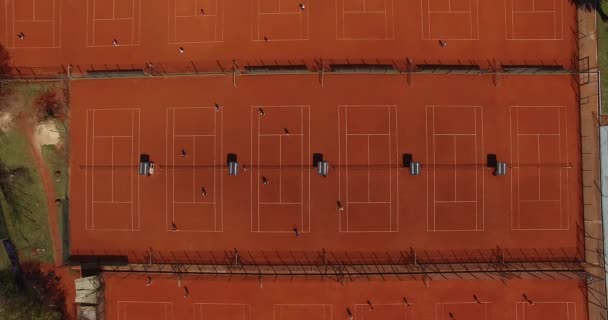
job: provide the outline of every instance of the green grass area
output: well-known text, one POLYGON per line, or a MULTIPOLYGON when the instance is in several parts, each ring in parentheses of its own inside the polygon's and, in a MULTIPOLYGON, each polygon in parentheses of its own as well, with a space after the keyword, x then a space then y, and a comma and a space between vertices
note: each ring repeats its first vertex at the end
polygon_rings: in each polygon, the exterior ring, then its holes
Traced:
MULTIPOLYGON (((63 249, 63 260, 67 259, 69 255, 69 222, 68 218, 69 214, 68 189, 69 178, 68 175, 68 161, 67 152, 63 146, 45 145, 41 149, 43 158, 46 162, 49 169, 49 175, 52 177, 57 199, 61 199, 61 204, 57 206, 57 212, 59 228, 59 233, 61 237, 63 249)), ((59 128, 64 124, 58 123, 57 126, 59 131, 64 130, 59 128)), ((66 137, 62 132, 61 137, 63 143, 66 137)))
MULTIPOLYGON (((12 127, 0 139, 0 160, 8 169, 23 168, 30 174, 13 178, 8 186, 14 190, 12 205, 4 192, 0 192, 0 214, 4 217, 8 231, 8 236, 15 244, 23 261, 38 261, 48 263, 53 263, 52 243, 48 223, 48 213, 45 195, 39 174, 30 154, 26 136, 19 131, 15 118, 17 114, 30 115, 34 113, 34 102, 41 93, 49 89, 57 87, 57 83, 49 82, 40 82, 36 83, 14 83, 13 88, 14 96, 8 98, 8 107, 2 111, 12 114, 13 120, 12 127)), ((55 146, 44 147, 42 151, 51 168, 66 166, 65 156, 57 152, 50 152, 55 146)), ((63 176, 55 184, 58 194, 63 198, 66 191, 67 177, 63 176)), ((0 268, 7 266, 8 260, 3 249, 0 249, 0 268)), ((67 131, 63 125, 57 125, 62 137, 67 136, 67 131)), ((63 175, 67 174, 67 170, 58 169, 63 175)), ((0 180, 0 186, 7 184, 0 180)), ((54 177, 54 169, 50 177, 54 177)), ((0 179, 4 178, 0 174, 0 179)))
POLYGON ((27 177, 15 178, 13 183, 16 196, 17 207, 11 207, 4 194, 0 194, 0 199, 10 238, 15 244, 19 251, 21 259, 25 261, 31 260, 49 263, 53 262, 53 254, 49 228, 45 195, 41 181, 29 152, 26 137, 15 129, 5 133, 4 139, 0 139, 0 159, 5 163, 7 167, 13 169, 19 167, 25 168, 30 172, 27 177))
MULTIPOLYGON (((601 79, 602 93, 601 91, 602 99, 602 103, 601 110, 602 114, 608 114, 608 21, 603 21, 598 14, 598 26, 597 30, 598 42, 598 62, 600 71, 602 75, 601 79)), ((608 12, 608 2, 602 2, 601 6, 603 7, 604 12, 608 12)))

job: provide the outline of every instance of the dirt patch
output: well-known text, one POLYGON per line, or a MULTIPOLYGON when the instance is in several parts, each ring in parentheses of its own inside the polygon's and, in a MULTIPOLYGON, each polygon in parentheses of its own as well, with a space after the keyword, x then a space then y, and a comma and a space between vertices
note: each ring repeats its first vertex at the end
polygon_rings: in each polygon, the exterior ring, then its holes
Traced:
POLYGON ((57 129, 56 122, 51 120, 40 123, 37 125, 34 131, 34 139, 37 145, 40 147, 43 145, 56 145, 60 143, 60 134, 57 129))
POLYGON ((14 116, 12 113, 8 112, 0 112, 0 131, 4 132, 8 132, 13 126, 13 122, 14 116))
MULTIPOLYGON (((39 124, 33 133, 31 123, 28 123, 28 118, 23 116, 17 118, 19 126, 22 131, 26 136, 28 141, 28 145, 36 167, 40 175, 43 186, 45 192, 48 211, 48 217, 55 263, 56 266, 61 266, 63 254, 61 244, 61 240, 58 233, 57 208, 55 202, 56 198, 56 194, 50 173, 46 163, 42 157, 41 152, 40 144, 37 139, 39 124)), ((49 129, 45 129, 41 131, 44 132, 49 129)))

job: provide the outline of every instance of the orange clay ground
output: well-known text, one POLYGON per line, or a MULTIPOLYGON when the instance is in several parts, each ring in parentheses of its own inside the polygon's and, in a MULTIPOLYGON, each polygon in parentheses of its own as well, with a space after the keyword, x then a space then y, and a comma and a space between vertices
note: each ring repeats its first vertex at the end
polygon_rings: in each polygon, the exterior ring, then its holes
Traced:
MULTIPOLYGON (((238 76, 235 88, 230 76, 71 81, 70 238, 72 255, 126 255, 136 262, 150 249, 165 260, 175 262, 211 251, 239 250, 253 255, 270 251, 297 259, 324 249, 338 255, 388 254, 412 248, 419 253, 451 252, 450 260, 471 259, 470 252, 486 253, 500 246, 512 259, 555 255, 580 258, 582 212, 579 114, 575 83, 569 75, 452 76, 430 75, 325 75, 322 87, 318 75, 238 76), (488 152, 509 164, 508 175, 496 178, 485 164, 488 152), (152 177, 136 174, 140 153, 150 154, 158 169, 152 177), (321 178, 312 167, 312 153, 322 153, 331 166, 329 177, 321 178), (413 176, 401 166, 401 156, 408 152, 423 166, 420 176, 413 176), (239 176, 227 176, 226 153, 236 153, 241 166, 239 176)), ((578 66, 576 12, 570 1, 549 0, 0 0, 0 42, 9 49, 15 67, 42 67, 85 72, 92 69, 142 69, 149 63, 170 72, 231 70, 233 59, 241 69, 248 65, 283 65, 346 64, 438 65, 476 64, 487 70, 510 66, 555 65, 570 69, 578 66)), ((106 275, 106 319, 121 320, 223 319, 232 320, 272 319, 277 320, 346 319, 348 307, 356 320, 469 319, 586 320, 586 301, 577 281, 433 281, 428 289, 419 281, 347 281, 344 288, 332 280, 273 279, 260 286, 257 280, 202 278, 163 279, 156 274, 148 287, 145 274, 106 275)))
POLYGON ((347 320, 347 307, 356 320, 451 320, 455 319, 474 320, 508 319, 521 320, 581 320, 587 318, 586 301, 578 286, 580 282, 572 280, 511 280, 505 283, 498 281, 465 281, 449 280, 432 282, 428 288, 419 281, 363 281, 347 282, 343 286, 332 280, 304 279, 262 280, 261 284, 256 280, 230 280, 218 278, 182 279, 179 284, 175 278, 153 278, 150 286, 145 275, 124 277, 124 273, 106 276, 106 319, 131 320, 174 320, 183 319, 206 320, 259 320, 263 319, 282 320, 347 320), (524 293, 531 303, 524 301, 524 293), (367 301, 372 303, 372 311, 367 301))
POLYGON ((231 77, 118 80, 84 80, 72 82, 71 175, 71 241, 73 254, 142 254, 150 248, 165 255, 236 249, 243 251, 359 251, 438 250, 547 249, 575 256, 581 212, 578 111, 570 76, 504 76, 499 87, 493 85, 491 76, 416 76, 412 87, 400 76, 327 76, 323 88, 315 75, 243 76, 233 88, 231 77), (508 176, 496 177, 485 165, 487 152, 510 164, 508 176), (138 176, 139 153, 149 153, 157 168, 153 177, 138 176), (319 177, 312 165, 312 154, 319 152, 333 166, 328 177, 319 177), (413 176, 401 166, 401 154, 410 153, 422 166, 421 176, 413 176), (226 153, 237 153, 241 169, 238 176, 227 176, 226 153), (345 208, 338 211, 337 201, 345 208))
POLYGON ((146 62, 188 64, 202 60, 236 60, 243 64, 272 64, 277 62, 296 64, 304 60, 319 59, 343 61, 348 58, 351 63, 359 63, 363 59, 372 64, 376 58, 403 61, 408 57, 416 63, 466 63, 472 59, 484 64, 540 64, 574 66, 577 39, 575 9, 570 1, 558 0, 245 0, 43 0, 2 0, 0 7, 0 42, 10 49, 15 65, 26 67, 55 66, 72 64, 76 68, 88 69, 92 66, 114 68, 118 64, 125 68, 132 64, 141 69, 146 62), (16 37, 21 31, 26 35, 22 41, 16 37), (439 40, 448 41, 446 48, 439 45, 439 40), (183 55, 178 52, 179 46, 185 49, 183 55), (299 3, 305 4, 305 10, 300 10, 299 3), (116 38, 118 46, 111 45, 116 38))

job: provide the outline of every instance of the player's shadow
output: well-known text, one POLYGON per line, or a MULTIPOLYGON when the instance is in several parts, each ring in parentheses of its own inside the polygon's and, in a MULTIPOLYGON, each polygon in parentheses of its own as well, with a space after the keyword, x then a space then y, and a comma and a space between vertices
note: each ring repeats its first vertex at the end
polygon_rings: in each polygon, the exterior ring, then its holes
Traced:
POLYGON ((605 0, 570 0, 570 2, 574 4, 577 8, 581 8, 587 11, 596 11, 602 20, 603 21, 608 21, 608 16, 604 10, 602 5, 607 1, 605 0))

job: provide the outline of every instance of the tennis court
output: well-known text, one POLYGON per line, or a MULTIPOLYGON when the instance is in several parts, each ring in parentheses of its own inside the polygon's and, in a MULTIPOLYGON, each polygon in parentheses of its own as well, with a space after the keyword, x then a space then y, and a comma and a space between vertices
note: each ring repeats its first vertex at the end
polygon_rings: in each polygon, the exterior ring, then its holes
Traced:
POLYGON ((259 63, 298 59, 310 64, 321 56, 327 61, 349 59, 402 61, 408 58, 417 63, 458 64, 473 60, 483 64, 494 63, 509 65, 557 65, 573 69, 571 52, 577 48, 575 9, 570 1, 554 0, 323 0, 244 0, 240 1, 218 0, 133 0, 89 0, 77 1, 55 0, 0 0, 0 40, 12 53, 15 65, 22 67, 48 67, 63 70, 62 65, 85 70, 119 65, 123 68, 143 68, 149 62, 179 65, 182 73, 194 63, 200 66, 206 61, 225 60, 249 61, 254 56, 259 63), (441 46, 438 41, 446 41, 448 46, 441 46), (21 33, 25 35, 22 40, 16 36, 21 33))
POLYGON ((506 287, 501 281, 437 281, 427 288, 420 282, 400 282, 396 287, 393 282, 373 281, 360 281, 350 282, 341 287, 334 282, 307 279, 285 280, 255 280, 229 281, 219 278, 182 279, 178 284, 178 280, 154 275, 149 286, 145 276, 124 278, 117 274, 106 277, 106 315, 109 319, 130 320, 148 319, 161 320, 193 319, 197 320, 212 319, 246 320, 267 319, 280 320, 347 319, 349 310, 354 319, 371 320, 410 320, 419 319, 448 320, 459 319, 482 320, 498 319, 535 320, 553 319, 560 320, 578 320, 587 319, 586 300, 577 287, 578 281, 554 280, 511 280, 506 287), (189 293, 185 297, 185 287, 189 293), (523 295, 532 302, 525 301, 523 295))
POLYGON ((359 251, 398 250, 411 247, 422 250, 532 248, 576 251, 581 214, 580 175, 577 102, 568 75, 504 76, 498 87, 489 75, 416 76, 415 85, 409 87, 402 76, 326 76, 323 88, 314 75, 240 77, 236 89, 230 77, 73 81, 72 116, 71 209, 71 227, 73 252, 143 252, 150 247, 162 252, 182 252, 214 250, 260 250, 271 247, 280 251, 354 250, 359 251), (137 176, 138 154, 148 153, 158 169, 152 176, 137 176), (509 165, 506 176, 497 176, 487 165, 488 153, 509 165), (319 176, 313 165, 313 153, 320 153, 329 164, 328 177, 319 176), (411 154, 414 161, 421 164, 421 174, 413 176, 403 162, 403 154, 411 154), (240 167, 238 175, 228 176, 227 154, 235 154, 240 167), (102 84, 106 90, 102 95, 96 89, 102 84))

